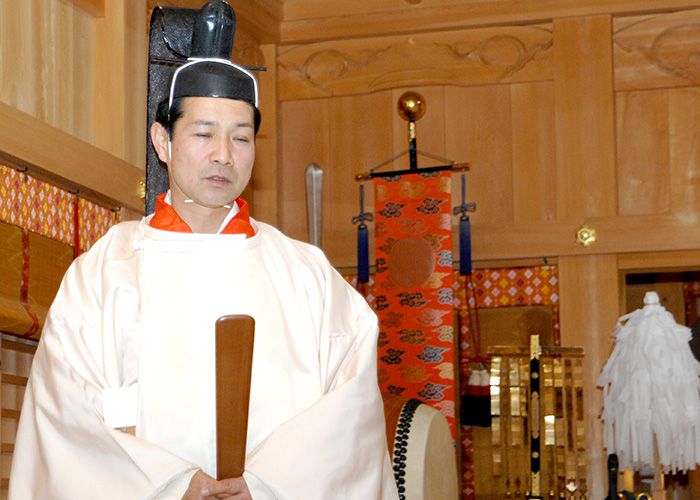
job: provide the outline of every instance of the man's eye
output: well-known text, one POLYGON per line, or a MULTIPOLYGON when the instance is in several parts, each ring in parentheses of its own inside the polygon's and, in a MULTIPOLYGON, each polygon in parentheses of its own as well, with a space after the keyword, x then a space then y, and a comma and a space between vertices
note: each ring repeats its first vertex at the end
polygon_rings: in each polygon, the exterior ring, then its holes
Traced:
POLYGON ((239 142, 243 142, 245 143, 250 142, 249 138, 245 137, 236 137, 233 139, 239 142))
POLYGON ((208 138, 211 137, 211 134, 207 133, 196 133, 195 135, 198 137, 208 138))

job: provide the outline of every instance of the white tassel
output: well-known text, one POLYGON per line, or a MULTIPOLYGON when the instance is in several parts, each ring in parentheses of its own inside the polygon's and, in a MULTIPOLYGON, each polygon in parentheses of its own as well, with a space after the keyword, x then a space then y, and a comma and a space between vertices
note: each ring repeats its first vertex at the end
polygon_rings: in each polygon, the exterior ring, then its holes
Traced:
POLYGON ((690 329, 675 322, 673 316, 660 305, 656 292, 648 292, 644 299, 645 306, 620 318, 613 334, 617 343, 597 382, 604 390, 604 407, 602 415, 605 422, 604 440, 608 453, 617 453, 621 467, 639 469, 646 465, 654 467, 654 443, 658 453, 658 460, 665 472, 683 471, 694 468, 700 461, 700 363, 694 358, 688 343, 691 336, 690 329))

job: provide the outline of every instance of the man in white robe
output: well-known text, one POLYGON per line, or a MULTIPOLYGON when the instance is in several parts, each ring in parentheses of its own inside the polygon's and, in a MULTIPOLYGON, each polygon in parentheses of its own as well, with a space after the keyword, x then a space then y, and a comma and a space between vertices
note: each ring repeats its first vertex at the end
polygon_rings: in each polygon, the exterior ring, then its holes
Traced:
POLYGON ((174 82, 167 109, 150 133, 160 159, 169 165, 170 192, 159 200, 155 214, 140 221, 117 224, 68 270, 48 315, 25 395, 11 472, 10 495, 11 500, 41 499, 240 498, 267 499, 383 499, 398 497, 386 446, 383 410, 376 378, 376 318, 364 300, 342 279, 317 248, 288 238, 272 227, 248 218, 244 202, 238 198, 250 178, 258 123, 257 90, 253 77, 236 65, 216 60, 191 62, 182 69, 182 89, 174 82), (216 481, 214 366, 214 320, 226 314, 250 314, 256 321, 245 470, 243 477, 216 481), (224 89, 197 91, 199 76, 214 72, 224 89))

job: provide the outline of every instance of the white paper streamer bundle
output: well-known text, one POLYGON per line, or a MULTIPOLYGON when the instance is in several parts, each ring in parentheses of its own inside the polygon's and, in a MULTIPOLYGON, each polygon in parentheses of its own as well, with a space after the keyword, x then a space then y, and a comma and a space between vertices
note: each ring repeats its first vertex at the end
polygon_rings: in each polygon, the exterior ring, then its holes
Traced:
POLYGON ((693 356, 688 343, 691 336, 690 329, 676 323, 672 315, 661 305, 656 292, 648 292, 644 299, 644 307, 619 318, 614 334, 616 345, 597 382, 604 390, 605 447, 609 453, 617 453, 621 468, 639 469, 644 466, 655 466, 654 445, 656 441, 659 463, 666 472, 693 469, 700 461, 700 364, 693 356))

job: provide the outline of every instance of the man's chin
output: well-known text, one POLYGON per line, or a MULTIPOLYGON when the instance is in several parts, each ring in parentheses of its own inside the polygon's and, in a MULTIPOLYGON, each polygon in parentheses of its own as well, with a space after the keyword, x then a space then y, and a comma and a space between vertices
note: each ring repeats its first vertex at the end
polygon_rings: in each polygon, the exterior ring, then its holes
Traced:
POLYGON ((205 208, 211 209, 224 208, 228 208, 232 207, 237 197, 230 192, 228 193, 219 192, 219 193, 198 194, 194 192, 195 196, 189 197, 184 193, 181 195, 185 205, 189 205, 193 204, 205 208))
POLYGON ((222 208, 231 208, 235 202, 235 199, 231 199, 230 201, 221 201, 213 200, 215 201, 208 200, 203 203, 199 203, 204 207, 213 209, 222 208))

